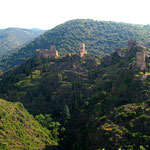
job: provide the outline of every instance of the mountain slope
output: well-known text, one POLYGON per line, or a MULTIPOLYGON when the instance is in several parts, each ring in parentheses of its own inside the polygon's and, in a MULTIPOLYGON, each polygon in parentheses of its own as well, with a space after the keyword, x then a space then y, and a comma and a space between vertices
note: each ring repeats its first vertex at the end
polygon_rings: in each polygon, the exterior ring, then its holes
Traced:
POLYGON ((49 148, 58 144, 52 138, 51 134, 48 130, 44 128, 26 111, 21 103, 15 103, 7 102, 4 100, 0 99, 0 145, 0 149, 6 150, 10 150, 33 149, 40 149, 38 150, 46 149, 46 147, 49 148))
POLYGON ((83 60, 76 54, 72 55, 68 55, 64 57, 59 57, 55 60, 51 59, 44 59, 34 58, 29 60, 24 64, 22 66, 1 76, 3 78, 0 82, 0 88, 1 92, 0 95, 3 96, 6 94, 7 100, 14 99, 16 98, 16 101, 21 101, 24 105, 31 113, 35 114, 46 113, 50 113, 54 112, 59 116, 63 115, 60 113, 63 109, 63 108, 67 101, 73 106, 75 102, 71 100, 75 98, 79 99, 83 92, 84 94, 82 99, 86 99, 90 93, 90 88, 91 84, 95 82, 91 77, 94 76, 92 72, 96 69, 100 62, 99 58, 90 54, 86 55, 83 60), (62 105, 63 106, 57 108, 52 106, 58 105, 62 105), (67 91, 68 88, 72 91, 67 91), (88 89, 89 93, 86 93, 88 89), (11 86, 11 91, 10 89, 11 86))
POLYGON ((105 57, 101 64, 101 67, 98 73, 98 77, 93 87, 93 92, 91 96, 87 99, 84 107, 82 107, 80 111, 72 116, 67 125, 66 129, 67 133, 66 139, 63 141, 62 146, 64 149, 68 148, 73 150, 82 149, 80 150, 104 149, 102 148, 115 150, 120 148, 121 149, 149 149, 150 145, 150 138, 149 127, 150 121, 149 119, 150 115, 149 110, 150 106, 149 99, 150 95, 149 90, 150 86, 149 85, 150 77, 145 78, 145 74, 149 74, 150 70, 148 63, 150 61, 149 56, 146 60, 146 69, 142 71, 137 66, 136 52, 138 52, 137 45, 129 51, 126 49, 121 49, 127 53, 126 57, 120 57, 117 52, 114 53, 107 57, 105 57))
POLYGON ((150 94, 150 60, 149 56, 150 49, 141 46, 135 45, 128 49, 130 47, 121 49, 101 59, 91 54, 88 54, 81 58, 76 54, 69 54, 64 57, 59 57, 55 59, 33 58, 29 60, 21 66, 5 73, 1 76, 0 83, 0 96, 5 98, 10 101, 14 100, 22 102, 29 111, 34 114, 45 113, 43 114, 51 113, 53 117, 64 125, 65 129, 63 140, 59 143, 60 149, 80 150, 107 149, 115 150, 120 148, 123 149, 149 149, 150 145, 150 104, 149 100, 150 94), (145 60, 146 68, 142 70, 140 68, 137 64, 137 52, 143 53, 147 56, 145 60))
POLYGON ((136 39, 141 44, 148 45, 146 46, 150 45, 150 27, 137 25, 127 24, 123 23, 107 22, 102 21, 84 20, 80 19, 82 20, 75 20, 69 21, 56 27, 42 35, 29 44, 22 48, 16 53, 6 59, 2 60, 0 65, 0 69, 5 71, 13 67, 22 63, 27 59, 33 56, 35 56, 36 52, 36 49, 49 49, 51 44, 52 45, 56 45, 57 48, 60 55, 63 55, 69 52, 76 52, 79 50, 78 46, 80 42, 84 42, 86 44, 86 48, 89 52, 97 55, 102 56, 111 52, 115 50, 114 49, 122 47, 126 47, 126 44, 129 39, 136 39))
POLYGON ((0 32, 0 56, 1 54, 0 58, 1 58, 3 54, 3 56, 7 56, 8 54, 10 55, 12 53, 18 51, 15 49, 18 49, 22 47, 25 43, 29 42, 40 35, 46 31, 40 30, 32 30, 28 29, 14 28, 8 28, 6 29, 1 29, 0 32))

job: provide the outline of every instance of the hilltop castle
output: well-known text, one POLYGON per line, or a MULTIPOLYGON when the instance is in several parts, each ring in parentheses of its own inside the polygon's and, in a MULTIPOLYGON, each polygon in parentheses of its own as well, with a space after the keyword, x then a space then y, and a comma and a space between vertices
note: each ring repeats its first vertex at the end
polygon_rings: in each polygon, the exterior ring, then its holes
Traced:
POLYGON ((46 49, 37 49, 36 51, 37 55, 39 58, 42 57, 47 58, 51 58, 58 57, 58 51, 56 50, 56 46, 54 45, 50 47, 52 48, 50 50, 46 49))
MULTIPOLYGON (((45 49, 36 49, 36 51, 38 58, 44 57, 45 58, 53 58, 58 57, 58 50, 57 52, 56 47, 54 44, 52 47, 51 45, 51 50, 45 49)), ((85 43, 80 43, 79 48, 80 46, 79 54, 80 58, 83 58, 86 53, 87 55, 87 51, 85 49, 85 43)))
POLYGON ((148 48, 142 45, 138 45, 137 46, 136 41, 131 40, 129 41, 128 42, 128 46, 127 50, 119 49, 116 50, 117 54, 121 57, 126 57, 130 55, 132 55, 136 57, 136 66, 141 70, 147 69, 146 68, 146 61, 148 61, 148 59, 146 58, 150 57, 150 52, 146 50, 148 48))
MULTIPOLYGON (((131 55, 135 56, 136 58, 136 66, 141 70, 145 70, 146 68, 146 64, 147 62, 150 63, 148 58, 150 57, 150 53, 148 50, 147 52, 147 47, 146 47, 142 45, 138 45, 137 46, 136 41, 130 40, 128 42, 128 47, 125 49, 117 49, 116 52, 118 55, 118 56, 123 57, 127 57, 131 55)), ((49 58, 53 58, 58 57, 58 51, 56 50, 56 46, 52 45, 50 50, 46 49, 38 49, 36 50, 37 54, 38 57, 41 58, 39 57, 49 58)), ((86 53, 87 55, 87 51, 85 49, 85 43, 80 43, 79 46, 79 57, 82 58, 83 58, 86 53)))

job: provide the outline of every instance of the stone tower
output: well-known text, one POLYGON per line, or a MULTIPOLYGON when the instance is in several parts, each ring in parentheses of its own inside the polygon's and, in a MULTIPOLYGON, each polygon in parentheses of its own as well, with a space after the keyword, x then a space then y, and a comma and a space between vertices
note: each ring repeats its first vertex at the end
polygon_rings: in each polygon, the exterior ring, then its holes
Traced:
POLYGON ((136 47, 136 41, 132 40, 129 40, 128 43, 128 50, 132 49, 135 45, 136 47))
POLYGON ((140 70, 144 70, 146 67, 145 56, 145 52, 136 52, 136 64, 139 69, 140 67, 140 70))
POLYGON ((56 47, 57 46, 53 45, 51 47, 50 53, 51 57, 58 57, 58 50, 57 52, 56 47))
POLYGON ((85 43, 80 43, 80 48, 79 55, 81 58, 85 55, 83 54, 87 54, 87 51, 85 49, 85 43))

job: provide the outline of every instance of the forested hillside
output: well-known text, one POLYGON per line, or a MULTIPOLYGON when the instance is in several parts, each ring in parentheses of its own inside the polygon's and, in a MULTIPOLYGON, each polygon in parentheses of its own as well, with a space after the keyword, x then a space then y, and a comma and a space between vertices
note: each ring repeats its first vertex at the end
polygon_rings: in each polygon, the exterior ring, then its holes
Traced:
POLYGON ((150 72, 149 57, 146 58, 146 68, 142 71, 137 65, 136 51, 145 52, 146 50, 149 54, 150 49, 140 46, 134 45, 130 50, 127 48, 120 49, 127 54, 121 58, 117 52, 112 53, 110 56, 106 56, 102 59, 92 54, 86 54, 82 59, 76 54, 70 53, 64 57, 60 57, 52 59, 39 58, 35 57, 29 60, 21 66, 5 73, 1 76, 0 83, 0 97, 2 97, 9 101, 17 101, 22 102, 29 112, 35 115, 44 114, 52 114, 52 116, 55 120, 59 121, 64 128, 60 133, 60 137, 59 148, 62 150, 85 150, 110 149, 115 150, 120 148, 123 149, 129 149, 133 150, 138 149, 150 149, 150 104, 149 99, 150 77, 149 79, 150 72))
POLYGON ((92 76, 95 76, 95 71, 97 66, 100 62, 99 58, 90 54, 86 55, 83 61, 77 54, 69 55, 63 57, 59 57, 56 59, 45 59, 43 58, 39 59, 36 57, 29 60, 26 63, 12 71, 8 71, 7 73, 2 75, 2 79, 0 82, 0 89, 1 91, 0 96, 3 97, 6 93, 7 100, 13 100, 22 102, 29 111, 35 115, 42 113, 48 113, 55 112, 61 119, 61 112, 67 103, 71 103, 69 104, 73 106, 72 110, 74 110, 74 103, 79 99, 85 99, 89 96, 90 92, 90 87, 94 82, 92 76), (52 106, 58 105, 58 107, 54 107, 52 106))
POLYGON ((29 42, 40 35, 46 31, 40 30, 25 29, 17 28, 8 28, 6 29, 0 29, 0 59, 1 59, 5 56, 12 54, 14 52, 15 52, 22 47, 25 43, 29 42))
MULTIPOLYGON (((3 150, 21 150, 25 149, 32 150, 49 150, 58 145, 57 142, 52 135, 52 132, 45 128, 39 123, 34 119, 35 118, 26 111, 21 103, 13 103, 0 99, 0 149, 3 150)), ((49 124, 51 123, 50 121, 49 124)))
POLYGON ((39 37, 29 44, 22 48, 17 52, 5 59, 1 60, 0 65, 0 70, 6 71, 7 70, 14 67, 14 66, 19 65, 25 61, 27 59, 28 59, 36 54, 36 49, 40 48, 43 49, 49 49, 51 44, 52 45, 56 45, 57 48, 60 55, 64 55, 68 53, 69 52, 77 52, 79 49, 79 44, 80 42, 84 42, 86 44, 86 48, 90 53, 95 54, 99 56, 103 56, 113 51, 118 48, 127 46, 127 44, 126 44, 129 39, 133 39, 137 40, 141 44, 148 46, 150 46, 150 27, 148 26, 136 25, 121 23, 111 22, 102 21, 86 20, 78 19, 80 20, 73 20, 57 26, 39 37))

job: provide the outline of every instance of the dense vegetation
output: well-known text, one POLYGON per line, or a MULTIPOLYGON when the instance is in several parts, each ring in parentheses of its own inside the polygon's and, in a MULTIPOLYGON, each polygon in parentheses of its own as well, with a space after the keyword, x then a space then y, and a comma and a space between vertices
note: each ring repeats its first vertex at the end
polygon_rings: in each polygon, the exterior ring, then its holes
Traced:
MULTIPOLYGON (((34 117, 29 114, 24 108, 22 104, 17 102, 18 103, 7 102, 4 100, 0 99, 0 149, 3 150, 24 150, 22 149, 34 150, 51 149, 57 146, 57 142, 52 135, 52 132, 44 127, 34 119, 34 117)), ((50 119, 49 124, 53 123, 50 119)), ((41 120, 43 119, 38 119, 41 120)))
POLYGON ((120 58, 116 52, 113 53, 109 56, 107 56, 100 60, 99 58, 91 54, 87 54, 82 59, 76 54, 69 54, 64 57, 60 57, 56 59, 43 59, 45 58, 38 59, 35 57, 29 60, 21 66, 5 73, 1 76, 0 85, 0 96, 10 101, 18 101, 23 103, 24 105, 32 114, 37 115, 36 118, 40 123, 48 129, 53 129, 53 124, 55 127, 53 136, 60 139, 59 146, 61 150, 71 149, 74 150, 91 150, 110 149, 115 150, 120 148, 123 149, 150 149, 150 108, 149 95, 150 81, 149 77, 144 80, 144 73, 150 74, 150 68, 148 63, 146 70, 140 71, 136 66, 136 60, 135 56, 136 52, 136 47, 134 47, 129 51, 122 49, 122 50, 127 51, 128 55, 124 58, 120 58), (51 116, 52 113, 52 117, 60 122, 64 128, 63 127, 58 138, 58 134, 60 123, 49 123, 51 116))
POLYGON ((135 25, 122 23, 110 22, 101 21, 87 20, 72 20, 60 25, 59 25, 51 30, 42 35, 29 44, 22 48, 16 53, 5 59, 1 60, 0 66, 0 70, 4 71, 9 69, 24 62, 24 60, 28 59, 35 55, 36 53, 36 49, 40 48, 43 49, 49 49, 51 44, 52 45, 56 45, 57 48, 60 55, 64 55, 69 52, 77 52, 79 49, 79 44, 80 42, 84 42, 86 44, 86 48, 90 53, 102 56, 109 53, 113 51, 117 48, 124 47, 126 47, 126 44, 129 39, 133 39, 137 40, 141 44, 145 43, 144 44, 148 46, 150 46, 150 27, 148 26, 135 25))
POLYGON ((0 32, 0 58, 1 60, 4 56, 6 57, 8 55, 13 54, 11 53, 15 52, 22 47, 25 43, 29 42, 40 35, 46 31, 40 30, 35 30, 16 28, 8 28, 6 29, 1 29, 0 32))
MULTIPOLYGON (((63 116, 62 110, 68 105, 72 106, 73 111, 75 102, 77 108, 77 101, 79 100, 86 99, 90 94, 90 87, 93 81, 92 76, 93 76, 93 72, 96 68, 96 67, 100 62, 99 58, 89 54, 83 60, 76 54, 72 56, 69 53, 69 55, 55 59, 42 59, 34 58, 29 60, 24 64, 20 67, 17 68, 12 71, 8 71, 7 73, 2 75, 2 79, 0 83, 1 96, 5 95, 7 98, 7 100, 13 100, 22 102, 30 112, 34 114, 34 115, 42 113, 48 113, 55 112, 59 117, 63 116), (59 107, 52 107, 56 105, 59 107), (82 93, 85 93, 83 97, 82 93), (74 101, 71 100, 74 99, 74 101)), ((84 102, 80 102, 78 105, 82 104, 84 102)))

